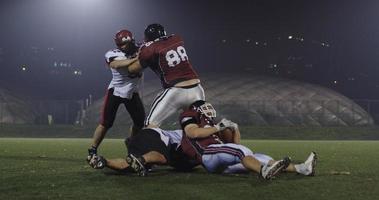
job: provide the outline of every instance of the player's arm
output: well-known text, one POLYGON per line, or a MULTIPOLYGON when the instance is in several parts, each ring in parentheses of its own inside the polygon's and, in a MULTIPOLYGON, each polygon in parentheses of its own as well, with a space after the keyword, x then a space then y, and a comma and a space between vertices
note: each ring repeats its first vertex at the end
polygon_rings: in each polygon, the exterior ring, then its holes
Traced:
POLYGON ((139 60, 137 59, 136 61, 131 63, 128 67, 128 72, 131 73, 138 73, 142 71, 143 69, 141 65, 139 60))
POLYGON ((234 128, 233 137, 233 143, 238 144, 240 144, 241 139, 241 135, 238 127, 236 128, 234 128))
POLYGON ((124 67, 128 67, 132 65, 134 63, 138 61, 138 60, 137 56, 136 58, 128 59, 120 59, 120 60, 116 58, 111 62, 110 61, 109 67, 113 68, 114 69, 122 68, 124 67))
POLYGON ((129 165, 126 161, 125 159, 119 158, 117 159, 106 159, 107 164, 106 167, 107 167, 114 170, 124 170, 128 168, 129 166, 129 165))
POLYGON ((211 127, 205 127, 203 128, 199 127, 196 123, 192 123, 196 121, 195 120, 190 118, 186 121, 185 122, 186 118, 185 117, 182 121, 182 125, 184 125, 184 130, 189 138, 204 138, 223 130, 228 127, 231 128, 233 128, 233 122, 224 118, 218 123, 211 127))
POLYGON ((186 134, 189 138, 204 138, 216 133, 219 131, 216 127, 212 127, 202 128, 200 127, 196 124, 189 124, 184 127, 184 130, 186 134))

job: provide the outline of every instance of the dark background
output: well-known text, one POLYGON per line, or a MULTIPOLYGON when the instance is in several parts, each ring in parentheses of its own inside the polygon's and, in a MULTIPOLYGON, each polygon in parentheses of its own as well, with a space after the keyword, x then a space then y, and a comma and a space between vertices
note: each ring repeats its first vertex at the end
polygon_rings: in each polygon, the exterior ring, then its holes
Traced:
MULTIPOLYGON (((379 1, 274 1, 270 0, 212 1, 193 0, 189 1, 159 0, 113 0, 2 0, 0 6, 0 87, 38 99, 65 100, 75 100, 85 98, 90 94, 95 98, 102 97, 112 76, 104 63, 104 53, 114 47, 113 38, 116 31, 126 28, 132 31, 138 41, 142 41, 144 29, 148 24, 158 22, 165 26, 168 33, 179 34, 184 38, 187 52, 195 69, 202 75, 218 72, 225 76, 229 73, 247 73, 281 77, 304 81, 331 88, 353 99, 379 99, 379 24, 379 1)), ((146 79, 155 78, 150 70, 146 70, 146 79)))

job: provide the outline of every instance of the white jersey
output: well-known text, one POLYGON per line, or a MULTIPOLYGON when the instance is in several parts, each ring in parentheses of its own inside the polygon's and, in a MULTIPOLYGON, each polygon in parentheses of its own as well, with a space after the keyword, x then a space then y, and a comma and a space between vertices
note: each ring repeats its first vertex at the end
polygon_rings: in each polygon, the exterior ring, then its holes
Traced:
MULTIPOLYGON (((122 68, 116 69, 110 68, 112 72, 113 77, 108 87, 108 89, 114 88, 113 95, 125 98, 131 99, 133 94, 133 93, 138 92, 140 83, 141 83, 141 76, 139 75, 129 74, 127 68, 122 68)), ((113 49, 115 50, 110 50, 105 54, 105 58, 108 65, 113 61, 116 60, 121 60, 130 59, 130 57, 127 57, 123 52, 118 49, 113 49)))
POLYGON ((182 138, 183 132, 183 131, 179 129, 180 130, 163 130, 159 128, 149 128, 153 130, 154 130, 160 134, 162 142, 163 141, 168 147, 168 144, 172 145, 176 145, 178 147, 180 146, 182 138))

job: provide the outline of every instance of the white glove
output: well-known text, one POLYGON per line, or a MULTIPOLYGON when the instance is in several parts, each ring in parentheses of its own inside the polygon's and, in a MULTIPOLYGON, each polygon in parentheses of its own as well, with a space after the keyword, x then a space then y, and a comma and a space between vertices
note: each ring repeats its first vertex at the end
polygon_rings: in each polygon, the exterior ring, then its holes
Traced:
POLYGON ((105 157, 99 156, 95 154, 95 156, 94 154, 89 162, 89 164, 92 168, 97 169, 101 169, 105 167, 106 165, 106 160, 103 158, 105 157))
POLYGON ((231 123, 232 127, 230 127, 234 130, 237 130, 238 128, 238 124, 234 122, 231 122, 232 124, 231 123))
POLYGON ((220 122, 215 125, 214 127, 216 127, 217 131, 221 131, 229 127, 229 128, 233 128, 233 123, 235 123, 231 121, 224 118, 220 121, 220 122))

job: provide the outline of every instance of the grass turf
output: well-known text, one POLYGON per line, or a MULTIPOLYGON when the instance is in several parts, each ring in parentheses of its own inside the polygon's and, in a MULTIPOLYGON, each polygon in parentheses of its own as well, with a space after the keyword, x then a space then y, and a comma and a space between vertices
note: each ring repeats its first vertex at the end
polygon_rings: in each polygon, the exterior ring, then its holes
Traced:
MULTIPOLYGON (((366 200, 375 199, 379 196, 379 162, 376 161, 379 156, 379 141, 299 141, 257 140, 244 140, 243 143, 257 152, 262 152, 277 158, 289 155, 296 161, 301 161, 305 159, 310 151, 315 150, 319 155, 316 177, 306 177, 294 174, 283 174, 275 180, 269 181, 259 180, 255 174, 243 175, 225 175, 207 174, 203 169, 197 169, 191 173, 180 173, 171 171, 167 169, 161 169, 147 177, 140 177, 115 172, 111 170, 93 170, 85 162, 86 150, 91 140, 86 139, 42 139, 0 138, 0 199, 150 199, 215 199, 219 200, 228 199, 289 199, 293 200, 302 199, 362 199, 366 200)), ((114 139, 106 139, 99 151, 106 157, 125 157, 123 141, 114 139)))
MULTIPOLYGON (((353 127, 322 127, 314 126, 316 127, 308 126, 240 126, 242 138, 247 139, 277 139, 300 140, 379 140, 379 126, 353 127)), ((96 126, 94 126, 52 125, 51 126, 45 125, 10 124, 0 124, 0 137, 40 138, 91 138, 96 126)), ((130 127, 122 125, 116 125, 111 128, 107 134, 106 138, 124 138, 126 137, 130 127)), ((176 126, 167 126, 162 128, 168 130, 179 128, 176 126)))

